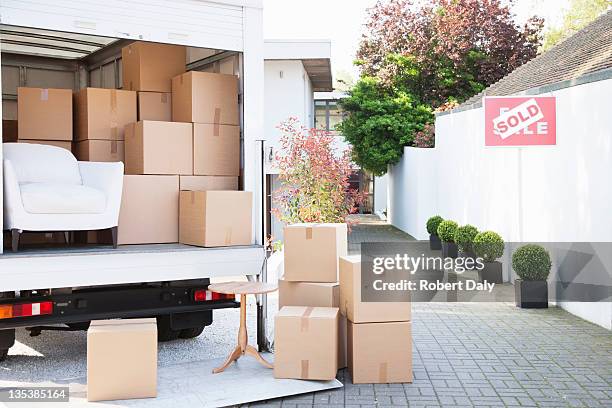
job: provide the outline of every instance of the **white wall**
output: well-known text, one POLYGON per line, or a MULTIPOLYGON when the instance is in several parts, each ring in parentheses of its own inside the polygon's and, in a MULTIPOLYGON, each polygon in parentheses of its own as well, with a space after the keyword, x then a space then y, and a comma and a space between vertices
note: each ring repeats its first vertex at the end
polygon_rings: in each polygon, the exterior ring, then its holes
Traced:
MULTIPOLYGON (((425 224, 428 217, 437 214, 462 224, 469 223, 481 229, 489 229, 499 232, 507 242, 612 242, 612 216, 610 210, 612 199, 612 116, 610 112, 609 96, 612 92, 612 79, 566 88, 545 94, 557 96, 557 145, 525 148, 485 148, 484 143, 484 114, 481 108, 440 116, 436 119, 436 147, 432 149, 405 148, 403 158, 399 164, 390 168, 390 221, 394 225, 419 239, 427 239, 425 224)), ((612 324, 612 308, 609 303, 589 306, 584 304, 561 305, 574 313, 609 328, 612 324)))
POLYGON ((376 214, 381 213, 388 208, 388 181, 389 177, 388 174, 382 175, 384 176, 374 178, 374 213, 376 214))

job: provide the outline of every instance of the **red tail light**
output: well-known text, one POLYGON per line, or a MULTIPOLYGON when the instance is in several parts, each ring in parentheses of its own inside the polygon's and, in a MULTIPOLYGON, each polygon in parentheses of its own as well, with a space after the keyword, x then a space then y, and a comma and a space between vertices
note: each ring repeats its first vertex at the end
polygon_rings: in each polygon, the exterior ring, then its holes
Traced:
POLYGON ((47 315, 52 314, 53 310, 53 304, 50 300, 45 302, 33 303, 12 304, 6 305, 0 305, 0 319, 14 318, 19 317, 26 317, 42 315, 47 315))
POLYGON ((194 301, 199 302, 206 301, 210 301, 230 299, 235 299, 235 295, 231 294, 223 294, 206 290, 206 289, 194 290, 194 301))

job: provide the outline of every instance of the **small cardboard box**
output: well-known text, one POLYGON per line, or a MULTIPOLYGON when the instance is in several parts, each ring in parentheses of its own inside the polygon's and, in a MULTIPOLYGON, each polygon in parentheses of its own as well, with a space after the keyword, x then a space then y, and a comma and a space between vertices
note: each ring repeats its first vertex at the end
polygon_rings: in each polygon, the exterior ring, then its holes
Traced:
POLYGON ((19 139, 18 142, 20 143, 24 143, 39 144, 59 147, 63 148, 69 151, 72 151, 72 143, 68 141, 57 141, 35 140, 25 140, 19 139))
POLYGON ((126 126, 125 138, 125 174, 193 175, 193 147, 192 124, 156 121, 140 121, 126 126))
POLYGON ((172 116, 171 93, 153 92, 138 92, 138 120, 172 121, 172 116))
POLYGON ((230 176, 185 176, 183 174, 180 178, 180 189, 183 190, 196 191, 219 190, 225 190, 229 191, 234 190, 238 190, 238 177, 230 176))
POLYGON ((136 93, 132 91, 97 88, 85 88, 75 93, 74 99, 75 107, 76 141, 89 140, 124 140, 124 131, 125 125, 136 121, 136 93))
POLYGON ((288 281, 328 282, 333 283, 338 281, 338 257, 347 255, 347 224, 295 224, 284 227, 284 279, 288 281))
POLYGON ((186 56, 186 49, 184 46, 144 42, 134 42, 122 49, 122 73, 123 89, 135 91, 168 92, 172 92, 172 78, 184 72, 185 72, 186 56))
POLYGON ((229 246, 236 245, 252 245, 252 193, 243 191, 180 191, 179 243, 207 247, 229 246))
POLYGON ((107 162, 113 162, 124 161, 124 142, 115 140, 86 140, 75 143, 75 155, 79 161, 107 162))
POLYGON ((239 126, 205 124, 193 123, 194 175, 240 176, 240 131, 239 126))
POLYGON ((49 89, 20 87, 17 89, 18 121, 18 137, 25 140, 51 140, 72 141, 73 135, 72 94, 72 90, 68 89, 49 89))
POLYGON ((136 319, 92 321, 87 333, 87 401, 118 400, 140 398, 149 398, 157 396, 157 327, 155 317, 145 319, 136 319))
POLYGON ((18 136, 18 120, 2 120, 2 142, 4 143, 13 142, 17 142, 18 136))
POLYGON ((412 362, 412 339, 411 322, 364 323, 360 324, 348 322, 348 369, 354 384, 369 383, 409 383, 413 381, 412 362))
POLYGON ((118 244, 177 243, 178 239, 179 176, 167 175, 125 175, 123 182, 123 192, 119 218, 118 239, 118 244))
POLYGON ((411 320, 411 302, 361 302, 361 267, 360 256, 345 256, 340 258, 340 313, 347 316, 348 320, 354 323, 367 323, 401 321, 407 321, 411 320))
POLYGON ((275 349, 274 378, 284 378, 318 380, 331 380, 335 378, 338 368, 338 322, 339 314, 337 308, 317 307, 285 306, 278 313, 275 318, 275 349))
POLYGON ((214 124, 239 125, 238 84, 237 76, 224 74, 190 71, 172 78, 172 121, 214 124))

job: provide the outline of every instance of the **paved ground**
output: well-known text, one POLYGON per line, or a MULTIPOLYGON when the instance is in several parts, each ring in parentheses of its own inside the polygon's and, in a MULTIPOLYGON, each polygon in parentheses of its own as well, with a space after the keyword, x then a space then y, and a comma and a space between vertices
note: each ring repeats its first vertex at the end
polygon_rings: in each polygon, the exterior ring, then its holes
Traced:
MULTIPOLYGON (((612 333, 555 308, 544 310, 522 310, 505 303, 414 303, 413 308, 413 340, 415 381, 411 384, 385 385, 352 385, 345 370, 341 371, 338 377, 345 385, 344 389, 263 402, 252 406, 313 407, 349 407, 398 406, 425 407, 483 406, 612 407, 612 333)), ((11 351, 10 359, 0 364, 0 386, 13 385, 21 380, 30 382, 81 377, 85 375, 86 333, 45 333, 35 338, 29 338, 23 329, 18 334, 18 343, 11 351)), ((238 318, 237 310, 215 311, 215 322, 199 338, 160 344, 160 365, 166 365, 225 356, 234 345, 238 318)), ((409 240, 410 236, 367 216, 360 225, 354 226, 349 245, 351 252, 358 251, 359 241, 388 241, 409 240)), ((254 307, 249 307, 250 341, 254 343, 254 307)), ((271 315, 276 307, 276 298, 270 297, 271 315)))

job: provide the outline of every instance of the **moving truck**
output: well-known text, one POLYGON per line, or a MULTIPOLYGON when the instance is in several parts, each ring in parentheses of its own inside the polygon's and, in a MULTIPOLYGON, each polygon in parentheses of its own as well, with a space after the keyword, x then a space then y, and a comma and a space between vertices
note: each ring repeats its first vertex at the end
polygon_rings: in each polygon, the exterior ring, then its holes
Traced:
MULTIPOLYGON (((195 337, 212 321, 212 310, 239 306, 234 298, 212 293, 206 289, 211 280, 237 276, 265 280, 266 254, 263 244, 264 182, 260 143, 263 136, 263 60, 262 5, 260 0, 184 0, 178 3, 168 0, 145 2, 128 2, 117 0, 98 2, 3 0, 0 5, 1 27, 0 35, 2 92, 3 141, 11 137, 13 121, 17 119, 17 87, 62 88, 75 92, 87 87, 122 89, 122 48, 135 41, 181 45, 186 47, 186 70, 231 73, 239 77, 240 155, 239 189, 253 193, 253 225, 244 227, 252 229, 253 245, 207 248, 176 244, 121 245, 117 248, 101 244, 28 247, 24 245, 16 253, 9 250, 0 236, 0 360, 5 358, 15 339, 15 329, 27 327, 34 336, 45 330, 84 330, 92 319, 143 317, 157 317, 160 340, 195 337)), ((258 307, 258 336, 260 348, 265 348, 265 296, 258 307)))

